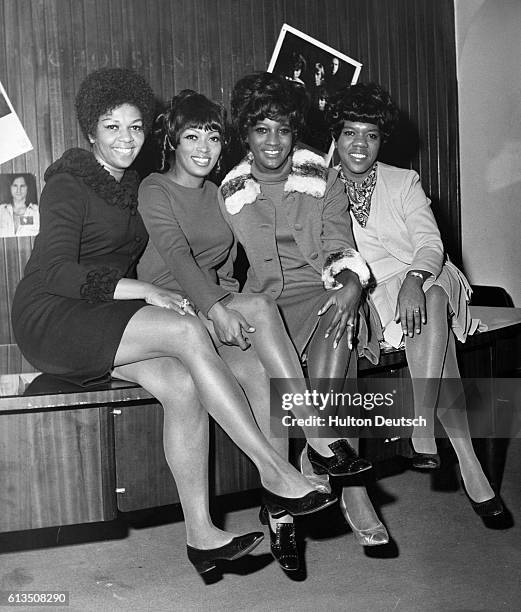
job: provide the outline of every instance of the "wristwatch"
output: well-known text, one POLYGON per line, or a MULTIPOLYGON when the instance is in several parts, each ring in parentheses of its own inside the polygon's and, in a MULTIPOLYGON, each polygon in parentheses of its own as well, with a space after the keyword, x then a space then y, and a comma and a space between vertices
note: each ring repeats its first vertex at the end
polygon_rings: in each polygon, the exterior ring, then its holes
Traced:
POLYGON ((412 270, 414 271, 409 271, 407 274, 407 276, 412 276, 420 278, 424 283, 424 279, 425 281, 423 274, 420 272, 416 271, 412 270))

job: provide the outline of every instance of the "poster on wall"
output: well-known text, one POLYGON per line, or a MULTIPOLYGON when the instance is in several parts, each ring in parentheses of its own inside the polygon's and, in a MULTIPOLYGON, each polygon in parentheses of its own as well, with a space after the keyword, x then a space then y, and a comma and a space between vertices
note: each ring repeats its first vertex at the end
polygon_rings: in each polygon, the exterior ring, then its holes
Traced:
POLYGON ((301 139, 305 145, 324 155, 329 163, 333 153, 333 145, 325 118, 325 111, 328 99, 345 86, 356 83, 361 72, 362 64, 356 60, 292 27, 287 24, 283 24, 277 41, 267 71, 281 75, 297 84, 306 100, 308 109, 306 117, 306 130, 301 139))
POLYGON ((28 236, 33 236, 39 233, 39 209, 37 199, 36 179, 34 175, 27 173, 15 173, 13 174, 0 174, 0 238, 28 236))
POLYGON ((0 164, 4 163, 16 157, 33 149, 32 145, 13 107, 1 82, 0 83, 0 134, 2 135, 0 139, 0 164))

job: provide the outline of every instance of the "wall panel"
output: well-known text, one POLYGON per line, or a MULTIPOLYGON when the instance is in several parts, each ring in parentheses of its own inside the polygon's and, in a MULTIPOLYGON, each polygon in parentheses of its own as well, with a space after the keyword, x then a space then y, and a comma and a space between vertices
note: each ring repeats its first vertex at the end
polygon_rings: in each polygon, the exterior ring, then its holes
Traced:
POLYGON ((408 121, 399 150, 393 152, 394 158, 418 170, 431 197, 447 245, 452 256, 459 261, 459 234, 457 108, 453 5, 451 0, 248 0, 26 0, 0 0, 0 77, 35 147, 34 151, 0 166, 0 172, 26 171, 34 173, 41 190, 45 168, 65 149, 72 146, 86 146, 74 118, 74 94, 88 71, 104 66, 115 65, 132 67, 149 79, 159 98, 165 99, 185 87, 197 89, 227 104, 234 81, 249 70, 266 68, 282 23, 288 22, 362 62, 361 80, 376 80, 389 89, 408 121), (419 133, 420 148, 416 150, 413 142, 419 133))

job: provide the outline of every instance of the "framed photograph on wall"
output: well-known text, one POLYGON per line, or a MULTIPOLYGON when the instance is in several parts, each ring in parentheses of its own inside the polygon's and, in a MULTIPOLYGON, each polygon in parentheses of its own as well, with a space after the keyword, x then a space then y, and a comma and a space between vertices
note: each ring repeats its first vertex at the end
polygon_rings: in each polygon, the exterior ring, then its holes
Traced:
POLYGON ((39 233, 39 210, 35 175, 27 173, 17 173, 9 174, 0 174, 0 238, 33 236, 39 233))
POLYGON ((301 139, 303 144, 324 155, 329 163, 333 153, 333 145, 324 116, 327 100, 343 87, 357 82, 363 65, 356 60, 292 27, 285 23, 281 29, 267 71, 278 74, 296 83, 307 102, 306 129, 301 139))
POLYGON ((0 134, 2 135, 0 139, 0 164, 8 161, 16 157, 33 149, 32 145, 13 107, 1 82, 0 83, 0 134))

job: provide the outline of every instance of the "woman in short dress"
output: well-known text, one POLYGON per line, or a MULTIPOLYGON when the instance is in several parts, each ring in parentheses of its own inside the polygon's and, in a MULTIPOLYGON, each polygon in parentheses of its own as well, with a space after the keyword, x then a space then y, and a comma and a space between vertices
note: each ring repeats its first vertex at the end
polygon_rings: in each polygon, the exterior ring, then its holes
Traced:
POLYGON ((388 93, 374 83, 353 85, 341 91, 332 102, 330 117, 337 152, 340 158, 339 173, 345 188, 357 247, 368 263, 377 283, 371 297, 380 317, 384 340, 396 348, 404 341, 407 359, 412 378, 415 413, 426 418, 427 428, 416 427, 412 433, 413 466, 420 469, 436 469, 440 462, 434 437, 434 415, 435 411, 454 447, 460 466, 463 486, 474 510, 481 516, 495 516, 504 511, 501 502, 492 489, 474 452, 468 427, 464 395, 456 357, 455 338, 462 342, 477 329, 479 321, 471 319, 468 303, 471 291, 467 279, 447 258, 430 205, 415 171, 391 166, 377 161, 380 146, 391 133, 396 123, 398 112, 388 93))
POLYGON ((243 393, 226 364, 218 357, 205 327, 179 293, 136 279, 135 266, 146 244, 148 236, 138 211, 138 174, 128 169, 141 149, 155 111, 154 95, 147 83, 132 70, 113 68, 90 73, 81 86, 76 99, 77 118, 92 150, 71 149, 49 167, 41 200, 41 228, 23 277, 16 291, 12 312, 14 333, 23 355, 39 370, 86 386, 106 381, 112 376, 141 384, 164 406, 164 452, 175 479, 185 515, 189 559, 200 574, 215 569, 220 560, 234 560, 250 552, 263 538, 262 531, 239 535, 218 529, 211 520, 208 504, 207 452, 192 445, 192 433, 206 429, 209 412, 258 468, 267 505, 273 509, 298 515, 313 512, 333 503, 335 497, 315 491, 306 479, 276 452, 257 427, 243 393), (198 410, 191 410, 194 396, 199 399, 198 410))
MULTIPOLYGON (((217 166, 226 134, 226 121, 224 108, 193 90, 184 90, 173 98, 157 120, 155 133, 160 145, 163 163, 160 173, 152 173, 141 183, 139 191, 139 209, 151 238, 137 268, 139 278, 181 293, 190 299, 210 333, 219 354, 232 370, 245 392, 258 423, 266 435, 270 437, 270 379, 282 380, 278 393, 304 394, 307 388, 298 356, 286 332, 275 302, 264 293, 238 293, 238 284, 231 275, 236 248, 232 232, 222 217, 217 200, 217 187, 208 177, 217 166)), ((294 526, 291 515, 278 516, 273 521, 273 554, 285 571, 296 571, 300 564, 294 526)), ((327 429, 304 425, 303 429, 309 444, 319 453, 330 454, 329 444, 338 441, 338 437, 327 438, 327 429)), ((366 468, 367 463, 353 455, 343 468, 353 474, 366 468)), ((287 437, 271 437, 270 442, 282 456, 287 455, 287 437)), ((292 414, 301 418, 319 413, 315 408, 295 407, 292 414)), ((268 522, 268 515, 264 506, 261 511, 261 521, 268 522)), ((201 439, 193 443, 202 448, 209 441, 201 439)))

